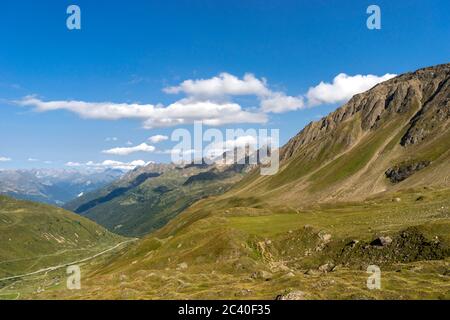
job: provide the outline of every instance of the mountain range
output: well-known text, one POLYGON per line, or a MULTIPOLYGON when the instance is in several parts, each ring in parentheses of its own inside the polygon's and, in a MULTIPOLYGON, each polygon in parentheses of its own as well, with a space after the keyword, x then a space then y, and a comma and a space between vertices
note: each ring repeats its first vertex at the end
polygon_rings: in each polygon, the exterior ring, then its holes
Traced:
POLYGON ((69 201, 88 192, 93 191, 116 180, 122 176, 125 172, 115 169, 87 169, 83 170, 73 169, 34 169, 22 170, 0 170, 0 194, 7 195, 19 199, 30 200, 60 206, 69 201))
POLYGON ((68 203, 64 207, 96 222, 116 233, 127 236, 142 236, 163 226, 178 214, 200 199, 225 192, 235 183, 241 179, 250 167, 245 165, 190 164, 182 166, 177 166, 170 164, 150 164, 144 167, 139 167, 125 175, 120 179, 100 189, 83 195, 68 203))
MULTIPOLYGON (((155 165, 136 169, 110 185, 70 202, 66 207, 124 235, 140 235, 140 239, 104 258, 84 264, 83 290, 67 291, 58 281, 63 275, 58 272, 22 282, 19 286, 27 298, 106 299, 415 299, 449 299, 450 229, 450 64, 443 64, 404 74, 379 84, 366 92, 356 95, 344 105, 320 120, 310 123, 280 150, 280 171, 272 176, 260 176, 258 168, 235 169, 201 166, 155 165), (367 267, 375 264, 382 272, 382 290, 369 290, 367 286, 367 267), (48 285, 45 293, 29 290, 44 281, 48 285)), ((30 228, 25 225, 20 234, 27 234, 30 228)))

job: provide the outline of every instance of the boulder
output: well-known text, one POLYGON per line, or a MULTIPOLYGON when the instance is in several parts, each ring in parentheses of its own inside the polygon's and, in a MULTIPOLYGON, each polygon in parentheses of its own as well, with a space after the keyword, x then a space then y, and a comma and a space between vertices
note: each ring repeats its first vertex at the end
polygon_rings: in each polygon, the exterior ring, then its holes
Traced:
POLYGON ((392 243, 392 238, 388 236, 384 237, 385 236, 380 236, 371 242, 370 245, 374 246, 378 246, 383 247, 388 245, 392 243))

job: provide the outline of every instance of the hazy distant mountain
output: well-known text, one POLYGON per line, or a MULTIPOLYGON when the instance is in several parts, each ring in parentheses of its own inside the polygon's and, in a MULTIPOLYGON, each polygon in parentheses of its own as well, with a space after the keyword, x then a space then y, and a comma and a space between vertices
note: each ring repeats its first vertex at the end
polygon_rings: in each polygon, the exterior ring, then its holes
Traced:
POLYGON ((116 169, 96 170, 56 169, 31 169, 29 170, 0 170, 0 194, 7 195, 18 199, 31 200, 60 206, 69 201, 88 192, 95 190, 104 186, 121 177, 125 172, 116 169))

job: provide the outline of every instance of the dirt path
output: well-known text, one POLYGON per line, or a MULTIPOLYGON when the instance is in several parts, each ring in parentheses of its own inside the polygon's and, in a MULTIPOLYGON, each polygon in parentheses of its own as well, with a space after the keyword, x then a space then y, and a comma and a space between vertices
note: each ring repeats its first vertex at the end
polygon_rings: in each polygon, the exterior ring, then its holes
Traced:
POLYGON ((137 241, 139 239, 135 238, 120 243, 112 247, 94 255, 83 259, 59 265, 45 268, 32 272, 20 275, 8 277, 0 279, 0 281, 11 280, 25 277, 27 276, 34 275, 45 272, 52 271, 72 265, 73 265, 85 262, 93 259, 117 248, 124 244, 131 242, 137 241))

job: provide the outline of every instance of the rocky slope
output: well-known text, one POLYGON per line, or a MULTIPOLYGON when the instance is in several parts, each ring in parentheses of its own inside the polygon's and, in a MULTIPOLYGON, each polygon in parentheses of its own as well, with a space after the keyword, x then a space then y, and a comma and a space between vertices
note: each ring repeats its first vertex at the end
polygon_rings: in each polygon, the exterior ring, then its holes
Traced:
POLYGON ((236 195, 244 197, 248 194, 257 195, 298 205, 308 201, 329 201, 357 199, 363 199, 374 194, 427 185, 446 186, 450 184, 450 109, 450 64, 443 64, 399 76, 376 86, 367 92, 356 95, 347 103, 319 121, 311 123, 281 149, 281 168, 277 175, 270 177, 260 177, 255 173, 247 178, 236 189, 236 195), (389 170, 402 166, 419 167, 423 170, 409 170, 408 177, 393 184, 386 175, 389 170), (419 164, 430 164, 425 166, 419 164))

